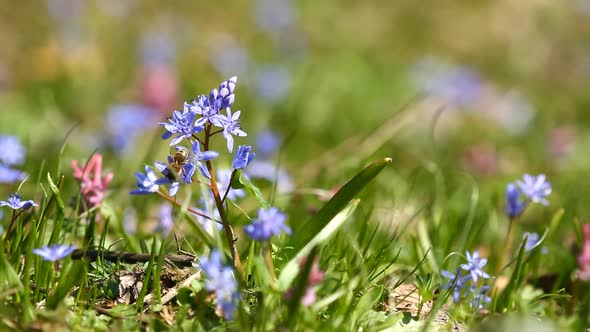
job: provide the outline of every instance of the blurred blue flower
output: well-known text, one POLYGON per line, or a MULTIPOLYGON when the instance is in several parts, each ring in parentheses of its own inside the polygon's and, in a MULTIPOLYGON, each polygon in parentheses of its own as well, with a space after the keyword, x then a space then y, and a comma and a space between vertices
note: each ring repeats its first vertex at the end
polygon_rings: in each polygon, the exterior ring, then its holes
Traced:
POLYGON ((111 107, 108 111, 106 117, 106 125, 109 135, 108 142, 118 154, 125 154, 129 149, 135 147, 134 143, 138 135, 142 133, 147 129, 154 127, 157 116, 153 109, 143 106, 135 104, 122 104, 111 107))
POLYGON ((223 128, 223 135, 227 142, 227 147, 230 154, 233 150, 234 140, 232 135, 235 135, 239 137, 244 137, 248 135, 240 128, 239 119, 241 111, 237 111, 232 115, 231 109, 228 106, 227 110, 227 116, 219 114, 213 121, 213 125, 223 128))
POLYGON ((24 180, 27 176, 27 173, 23 172, 19 170, 13 169, 4 165, 0 164, 0 183, 12 183, 24 180))
POLYGON ((123 212, 123 228, 126 234, 134 235, 137 231, 137 214, 134 208, 130 207, 127 207, 123 212))
POLYGON ((234 156, 232 163, 232 168, 238 170, 244 169, 251 162, 255 156, 255 153, 251 152, 251 146, 240 145, 237 150, 234 156))
POLYGON ((20 140, 15 136, 4 135, 0 135, 0 163, 1 163, 7 166, 19 165, 23 163, 25 156, 26 151, 25 147, 21 144, 20 140))
POLYGON ((521 180, 517 180, 517 184, 520 189, 524 195, 528 197, 531 201, 536 203, 540 203, 544 205, 548 205, 550 203, 544 198, 551 193, 552 189, 550 183, 546 181, 546 176, 542 174, 536 177, 528 174, 524 174, 522 182, 521 180))
POLYGON ((449 279, 449 282, 442 285, 442 289, 448 289, 453 288, 453 299, 455 303, 458 303, 460 300, 462 290, 466 286, 465 282, 470 280, 470 276, 463 276, 459 268, 458 268, 454 274, 448 271, 442 270, 441 273, 445 278, 449 279))
POLYGON ((215 48, 212 52, 210 59, 211 63, 217 72, 224 77, 234 74, 241 76, 245 75, 248 73, 250 65, 250 59, 247 50, 235 42, 232 37, 222 36, 217 37, 217 41, 222 40, 226 37, 227 40, 220 43, 216 43, 215 48))
POLYGON ((526 238, 527 240, 525 244, 525 251, 529 251, 530 250, 539 243, 539 236, 537 233, 531 232, 533 233, 525 232, 523 234, 523 239, 526 238))
POLYGON ((26 210, 32 207, 33 206, 38 206, 38 204, 37 204, 32 200, 21 201, 22 197, 23 196, 17 193, 10 193, 7 201, 0 201, 0 207, 7 206, 15 210, 20 209, 26 210))
POLYGON ((480 96, 482 92, 482 81, 473 69, 466 67, 451 66, 446 64, 435 58, 423 58, 411 67, 410 72, 410 77, 417 89, 430 96, 443 99, 450 104, 456 107, 465 107, 475 102, 480 96))
POLYGON ((146 175, 140 172, 136 172, 135 177, 136 175, 138 189, 136 189, 130 192, 132 194, 148 194, 156 192, 159 190, 159 185, 161 181, 156 176, 152 169, 146 165, 145 168, 146 175))
POLYGON ((280 148, 281 142, 281 137, 276 133, 271 130, 265 130, 261 132, 256 136, 256 151, 258 152, 259 158, 266 159, 268 158, 280 148))
MULTIPOLYGON (((219 191, 223 196, 227 189, 230 184, 232 171, 225 169, 221 169, 216 172, 216 178, 217 184, 219 191)), ((234 200, 238 198, 242 197, 246 194, 243 189, 235 189, 231 188, 227 195, 227 199, 234 200)))
POLYGON ((291 81, 291 76, 288 70, 285 66, 277 65, 265 65, 258 71, 257 80, 257 94, 263 99, 270 102, 277 102, 285 98, 289 92, 291 81))
MULTIPOLYGON (((220 219, 219 211, 214 207, 213 197, 209 197, 208 199, 200 199, 197 203, 198 207, 193 209, 203 214, 211 217, 217 220, 221 220, 220 219)), ((195 215, 196 219, 201 225, 209 234, 213 234, 213 229, 221 230, 223 226, 221 223, 218 223, 199 215, 195 215)))
POLYGON ((221 310, 225 318, 229 320, 233 319, 235 314, 236 306, 240 298, 240 295, 237 282, 234 275, 232 268, 223 264, 220 252, 214 249, 211 253, 209 257, 201 257, 199 265, 206 274, 205 287, 207 290, 215 293, 217 303, 217 307, 221 310))
POLYGON ((293 4, 288 0, 258 0, 254 7, 253 16, 255 22, 260 28, 270 34, 274 34, 282 30, 289 28, 294 25, 295 19, 295 12, 293 8, 293 4))
POLYGON ((461 264, 460 267, 465 270, 469 272, 473 281, 473 282, 477 282, 478 276, 482 277, 482 278, 486 279, 490 277, 490 275, 483 271, 483 267, 487 264, 487 259, 483 258, 480 259, 478 251, 474 251, 472 255, 467 250, 466 253, 467 264, 461 264))
POLYGON ((286 171, 282 169, 276 167, 272 162, 264 160, 254 160, 245 172, 243 173, 253 178, 257 178, 264 179, 276 184, 278 194, 279 193, 291 193, 294 189, 294 185, 290 177, 286 171))
POLYGON ((205 164, 202 163, 202 161, 208 161, 213 159, 219 156, 219 153, 215 151, 205 151, 201 152, 200 145, 199 141, 195 141, 193 144, 192 149, 193 152, 192 161, 199 169, 202 175, 208 179, 210 179, 211 175, 205 164))
POLYGON ((44 246, 41 248, 32 250, 33 253, 42 257, 46 261, 52 261, 54 262, 62 259, 70 255, 76 248, 75 246, 63 245, 53 245, 49 246, 44 246))
POLYGON ((472 298, 470 302, 470 308, 480 310, 483 309, 483 304, 491 302, 491 298, 484 294, 491 288, 487 285, 482 287, 478 290, 478 289, 471 288, 470 290, 472 295, 472 298))
POLYGON ((525 208, 526 204, 521 198, 521 194, 517 187, 513 183, 509 183, 506 188, 506 213, 509 218, 514 218, 520 215, 525 208))
POLYGON ((174 226, 174 220, 172 214, 173 210, 173 206, 168 203, 164 203, 160 205, 159 214, 159 222, 156 227, 155 231, 161 232, 165 235, 168 235, 174 226))
POLYGON ((142 34, 140 41, 139 52, 141 61, 144 66, 159 66, 157 65, 171 66, 175 62, 176 54, 176 44, 170 33, 166 31, 158 30, 160 31, 153 31, 142 34))
POLYGON ((173 116, 166 122, 158 123, 166 129, 166 131, 162 136, 163 139, 167 139, 171 137, 175 134, 177 135, 170 143, 171 146, 180 143, 184 139, 188 139, 194 134, 200 132, 205 128, 201 125, 196 125, 195 122, 196 112, 189 104, 185 103, 182 111, 177 110, 173 112, 173 116))
POLYGON ((255 240, 262 241, 268 240, 273 236, 284 232, 289 235, 292 233, 290 227, 285 224, 286 216, 273 206, 271 209, 259 209, 257 218, 253 220, 251 224, 247 225, 244 229, 245 233, 253 239, 255 240))

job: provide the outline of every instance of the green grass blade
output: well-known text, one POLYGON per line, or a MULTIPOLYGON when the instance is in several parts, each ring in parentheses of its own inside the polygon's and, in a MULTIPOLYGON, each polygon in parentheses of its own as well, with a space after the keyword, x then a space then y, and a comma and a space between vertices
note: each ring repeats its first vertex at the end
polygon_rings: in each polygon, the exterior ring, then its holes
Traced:
POLYGON ((293 248, 302 248, 332 220, 339 212, 343 210, 352 199, 357 196, 362 189, 383 170, 385 166, 393 161, 390 157, 374 162, 360 172, 348 182, 312 217, 299 228, 304 231, 294 236, 290 244, 293 248))

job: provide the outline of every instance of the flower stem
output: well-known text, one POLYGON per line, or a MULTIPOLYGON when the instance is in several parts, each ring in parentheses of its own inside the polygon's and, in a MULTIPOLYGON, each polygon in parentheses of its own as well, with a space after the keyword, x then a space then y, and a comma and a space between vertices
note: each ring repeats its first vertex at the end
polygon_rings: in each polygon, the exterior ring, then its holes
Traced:
MULTIPOLYGON (((215 173, 210 160, 206 161, 207 168, 211 176, 211 189, 213 194, 217 209, 219 213, 230 249, 234 266, 239 274, 243 277, 243 269, 237 248, 235 242, 236 241, 233 229, 229 223, 216 180, 215 173)), ((205 128, 205 135, 204 150, 208 152, 211 125, 207 124, 205 128)), ((228 187, 232 184, 230 183, 228 187)))
POLYGON ((225 200, 231 188, 231 185, 235 177, 237 170, 233 170, 232 174, 231 175, 229 183, 225 192, 222 199, 222 203, 226 201, 225 200))
POLYGON ((512 231, 514 222, 516 218, 510 218, 509 220, 509 224, 507 232, 504 241, 504 245, 502 254, 496 268, 496 275, 497 275, 502 271, 504 263, 507 261, 509 255, 510 255, 512 239, 512 231))

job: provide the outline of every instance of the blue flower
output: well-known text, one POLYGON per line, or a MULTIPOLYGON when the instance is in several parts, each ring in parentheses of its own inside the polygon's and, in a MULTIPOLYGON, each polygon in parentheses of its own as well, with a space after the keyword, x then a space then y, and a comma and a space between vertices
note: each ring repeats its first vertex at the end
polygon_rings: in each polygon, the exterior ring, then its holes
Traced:
POLYGON ((245 172, 244 174, 253 178, 258 178, 265 179, 273 183, 277 182, 276 183, 277 193, 291 193, 294 189, 294 185, 288 173, 284 170, 277 167, 269 161, 261 160, 254 160, 245 172))
POLYGON ((460 265, 464 270, 469 271, 472 278, 473 282, 477 282, 478 276, 485 278, 489 278, 490 276, 482 270, 488 260, 484 258, 480 259, 479 254, 476 250, 471 254, 466 250, 466 255, 467 263, 460 265))
POLYGON ((288 95, 291 82, 291 77, 286 67, 278 65, 266 65, 260 69, 257 79, 257 94, 263 99, 270 102, 277 102, 283 99, 288 95))
POLYGON ((480 310, 484 308, 483 307, 484 303, 488 303, 491 302, 491 298, 484 294, 491 288, 487 285, 482 287, 478 290, 474 288, 469 289, 472 295, 473 293, 470 303, 470 308, 480 310))
POLYGON ((21 201, 22 197, 22 195, 15 193, 11 193, 7 201, 0 201, 0 207, 7 206, 15 210, 20 209, 26 210, 32 207, 33 206, 39 206, 34 201, 30 200, 25 201, 21 201))
POLYGON ((7 166, 18 165, 22 164, 24 160, 26 151, 25 147, 23 146, 18 138, 14 136, 4 135, 0 135, 0 162, 7 166))
POLYGON ((169 122, 158 123, 165 128, 166 132, 162 136, 163 139, 167 139, 175 134, 177 135, 170 143, 171 146, 180 143, 184 139, 188 139, 194 134, 202 131, 204 127, 194 122, 197 112, 187 103, 185 103, 183 111, 174 111, 172 117, 168 119, 169 122))
POLYGON ((174 220, 172 215, 173 209, 172 205, 168 203, 164 203, 160 206, 159 215, 159 222, 154 231, 161 231, 164 235, 168 235, 174 226, 174 220))
POLYGON ((38 255, 42 257, 46 261, 52 261, 54 262, 62 259, 70 255, 76 248, 75 246, 61 245, 53 245, 51 246, 44 246, 39 249, 33 249, 33 253, 38 255))
POLYGON ((251 146, 248 146, 240 145, 237 150, 235 154, 233 159, 232 164, 233 169, 239 170, 243 169, 252 161, 255 156, 255 153, 251 152, 251 146))
POLYGON ((458 303, 460 300, 462 289, 466 287, 465 282, 471 279, 469 276, 462 276, 460 269, 457 269, 455 274, 444 270, 440 272, 445 278, 449 279, 449 282, 442 285, 441 288, 446 289, 453 288, 453 299, 455 303, 458 303))
MULTIPOLYGON (((209 199, 202 199, 197 202, 199 207, 192 209, 203 214, 210 216, 215 219, 220 220, 219 212, 214 206, 213 198, 209 196, 209 199)), ((215 222, 200 215, 194 215, 201 226, 210 234, 214 234, 214 229, 221 230, 223 226, 222 224, 215 222)))
POLYGON ((511 183, 506 186, 506 213, 509 218, 514 218, 520 215, 524 209, 525 205, 525 202, 521 200, 521 194, 517 187, 511 183))
POLYGON ((159 184, 161 184, 161 179, 158 179, 151 168, 149 166, 145 166, 145 170, 146 174, 140 172, 136 172, 135 177, 136 175, 138 189, 136 189, 130 192, 132 194, 148 194, 156 192, 159 190, 159 184))
POLYGON ((106 116, 106 126, 110 136, 107 141, 114 149, 118 153, 123 153, 131 148, 136 137, 140 133, 153 126, 156 116, 153 109, 139 105, 133 104, 121 104, 110 108, 106 116))
POLYGON ((192 159, 193 163, 198 167, 202 175, 210 180, 211 176, 205 164, 202 163, 202 161, 208 161, 218 157, 219 153, 215 151, 205 151, 201 152, 200 148, 200 144, 198 141, 194 141, 192 148, 193 154, 192 159))
POLYGON ((213 125, 223 128, 223 135, 227 142, 227 147, 230 154, 233 150, 234 139, 233 141, 233 135, 240 137, 244 137, 248 135, 241 129, 239 123, 240 111, 235 112, 232 116, 231 110, 228 106, 227 111, 227 116, 221 115, 221 114, 213 120, 213 125))
POLYGON ((289 235, 292 233, 291 229, 285 223, 287 217, 274 207, 269 209, 259 209, 257 219, 254 219, 252 223, 246 226, 244 230, 248 236, 255 240, 261 241, 268 240, 274 235, 279 235, 282 231, 289 235))
POLYGON ((220 252, 214 249, 208 257, 200 257, 200 266, 206 275, 205 288, 209 291, 215 292, 218 307, 222 312, 225 318, 230 320, 233 319, 235 313, 236 305, 240 298, 238 284, 233 273, 232 268, 223 264, 220 252))
POLYGON ((27 174, 26 173, 19 170, 13 169, 7 166, 0 164, 0 183, 12 183, 24 180, 27 176, 27 174))
POLYGON ((281 144, 281 139, 279 135, 274 132, 270 130, 265 130, 258 134, 256 138, 256 145, 255 143, 256 150, 259 154, 259 157, 264 159, 269 158, 272 154, 278 150, 281 144))
POLYGON ((529 251, 530 250, 539 243, 539 235, 536 233, 523 232, 523 239, 526 238, 527 240, 525 244, 525 251, 529 251))
POLYGON ((196 121, 195 125, 204 126, 207 122, 214 123, 221 109, 227 108, 231 106, 235 99, 234 91, 237 83, 237 77, 235 76, 221 83, 218 89, 213 89, 210 93, 208 98, 204 95, 200 95, 197 99, 192 101, 191 109, 202 117, 196 121))
POLYGON ((523 181, 517 179, 517 184, 521 191, 526 196, 532 201, 536 203, 540 203, 544 205, 548 205, 550 203, 544 198, 551 193, 552 190, 550 182, 546 182, 546 176, 542 174, 536 177, 528 174, 523 175, 523 181))
MULTIPOLYGON (((230 184, 232 171, 227 169, 217 170, 216 177, 219 192, 223 195, 227 189, 230 184)), ((227 199, 234 200, 241 197, 245 196, 245 193, 243 189, 236 189, 230 188, 230 189, 227 195, 227 199)))

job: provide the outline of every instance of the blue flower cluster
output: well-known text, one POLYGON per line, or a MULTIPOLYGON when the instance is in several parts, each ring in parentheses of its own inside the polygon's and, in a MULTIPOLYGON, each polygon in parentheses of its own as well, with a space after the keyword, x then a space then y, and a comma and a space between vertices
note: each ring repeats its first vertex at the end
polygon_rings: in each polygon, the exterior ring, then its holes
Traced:
POLYGON ((24 162, 26 151, 25 147, 23 146, 18 138, 14 136, 4 135, 0 135, 0 183, 12 183, 24 180, 28 174, 12 167, 20 165, 24 162))
POLYGON ((212 250, 209 257, 201 257, 199 265, 206 275, 205 288, 209 291, 214 292, 216 297, 217 307, 226 319, 233 319, 234 315, 235 315, 236 305, 240 298, 240 295, 237 282, 232 268, 223 264, 220 252, 216 250, 212 250))
POLYGON ((508 183, 506 190, 506 214, 511 219, 518 217, 524 210, 529 202, 540 203, 544 205, 550 204, 546 198, 552 192, 551 184, 546 181, 546 176, 542 174, 536 177, 525 173, 522 180, 517 180, 515 185, 514 183, 508 183), (522 199, 523 195, 526 199, 522 199))
MULTIPOLYGON (((201 95, 190 102, 185 102, 182 110, 176 110, 166 122, 159 123, 165 130, 162 139, 172 139, 169 146, 176 146, 174 154, 167 156, 167 162, 157 161, 154 166, 164 177, 158 178, 150 167, 146 167, 146 174, 140 173, 136 174, 138 188, 130 193, 135 194, 148 194, 158 192, 160 185, 170 185, 169 193, 172 197, 178 192, 180 185, 192 183, 196 168, 207 179, 211 179, 211 173, 206 165, 207 162, 219 156, 218 152, 208 150, 210 138, 216 134, 221 133, 225 140, 228 151, 232 154, 234 146, 234 136, 243 137, 248 135, 241 129, 239 121, 241 112, 232 113, 231 107, 235 99, 234 91, 237 83, 237 77, 234 76, 220 84, 218 88, 212 90, 208 96, 201 95), (184 141, 188 141, 190 148, 178 145, 184 141), (198 137, 200 133, 204 133, 204 137, 198 137), (221 112, 225 110, 225 115, 221 112)), ((233 169, 238 170, 244 169, 252 160, 255 155, 249 146, 240 145, 233 159, 233 169)))
POLYGON ((461 264, 459 269, 458 267, 454 273, 443 270, 440 274, 444 277, 450 280, 441 286, 444 289, 452 289, 453 293, 453 299, 455 303, 459 303, 464 298, 470 299, 469 300, 471 308, 475 310, 479 310, 483 308, 484 303, 491 302, 491 298, 485 294, 489 290, 489 286, 485 285, 478 287, 478 280, 491 278, 489 274, 483 271, 483 269, 487 263, 487 259, 479 257, 479 253, 475 250, 472 254, 466 251, 466 257, 467 263, 461 264), (467 271, 467 275, 463 275, 461 269, 467 271))

